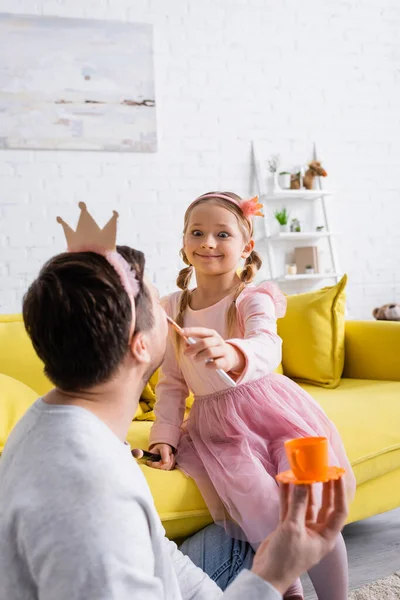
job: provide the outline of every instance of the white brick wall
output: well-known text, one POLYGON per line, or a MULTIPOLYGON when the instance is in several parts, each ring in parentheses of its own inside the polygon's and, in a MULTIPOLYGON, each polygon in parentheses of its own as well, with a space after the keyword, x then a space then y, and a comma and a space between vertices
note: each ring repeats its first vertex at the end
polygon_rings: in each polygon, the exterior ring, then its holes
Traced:
POLYGON ((96 153, 5 151, 0 152, 0 312, 19 311, 22 294, 46 258, 63 249, 63 238, 54 218, 59 214, 74 223, 77 217, 77 202, 84 198, 100 223, 107 220, 113 207, 121 212, 119 241, 146 251, 149 271, 163 293, 173 289, 179 262, 180 233, 184 208, 194 196, 213 188, 233 189, 245 195, 251 192, 251 139, 262 140, 271 153, 277 151, 289 161, 297 163, 308 157, 314 139, 330 176, 329 185, 338 191, 331 204, 332 229, 342 232, 339 247, 341 266, 350 274, 349 307, 351 316, 369 318, 373 306, 400 299, 400 181, 397 171, 400 152, 400 47, 398 41, 400 6, 398 0, 261 0, 101 0, 1 0, 0 11, 9 12, 149 22, 155 25, 155 63, 159 148, 155 155, 96 153))

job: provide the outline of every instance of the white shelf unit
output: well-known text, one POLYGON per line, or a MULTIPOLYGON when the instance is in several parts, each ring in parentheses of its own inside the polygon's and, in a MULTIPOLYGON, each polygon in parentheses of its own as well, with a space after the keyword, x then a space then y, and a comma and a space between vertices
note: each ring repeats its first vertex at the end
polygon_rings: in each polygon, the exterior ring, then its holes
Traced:
MULTIPOLYGON (((335 245, 335 234, 330 229, 326 203, 326 199, 335 193, 331 190, 323 189, 320 184, 319 189, 311 190, 289 190, 277 189, 272 192, 267 192, 267 173, 262 171, 262 162, 267 165, 267 157, 262 155, 257 148, 257 144, 253 141, 253 156, 258 196, 264 207, 264 237, 266 248, 269 273, 271 279, 280 283, 313 282, 326 279, 334 279, 337 283, 341 277, 335 245), (289 244, 296 242, 318 242, 325 239, 328 243, 329 255, 329 271, 319 273, 290 275, 284 273, 284 264, 281 270, 277 268, 275 258, 276 246, 278 242, 289 244), (320 203, 323 220, 324 231, 283 232, 277 233, 272 232, 270 213, 272 208, 281 207, 283 202, 292 205, 303 203, 316 202, 320 203)), ((316 152, 314 147, 314 159, 316 159, 316 152)))
POLYGON ((334 233, 330 232, 289 232, 273 234, 268 237, 272 241, 309 241, 318 240, 322 238, 326 238, 335 235, 334 233))
POLYGON ((332 273, 327 273, 307 274, 285 275, 275 278, 275 281, 281 282, 285 282, 305 280, 319 280, 329 278, 334 278, 340 279, 341 275, 337 273, 332 273))
POLYGON ((329 196, 333 194, 333 191, 326 190, 322 189, 318 190, 285 190, 279 189, 271 193, 267 193, 261 194, 260 192, 260 197, 265 201, 281 201, 302 200, 306 201, 319 199, 323 197, 329 196))

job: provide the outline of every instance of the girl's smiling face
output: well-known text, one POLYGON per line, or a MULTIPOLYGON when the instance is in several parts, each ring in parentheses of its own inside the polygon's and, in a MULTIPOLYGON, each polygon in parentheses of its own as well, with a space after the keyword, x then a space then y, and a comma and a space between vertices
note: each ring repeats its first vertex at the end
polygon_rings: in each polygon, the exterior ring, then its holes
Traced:
POLYGON ((189 261, 198 272, 210 275, 218 275, 236 271, 241 259, 247 257, 250 253, 254 244, 253 241, 245 239, 245 232, 240 226, 237 218, 234 213, 212 200, 196 205, 191 212, 183 240, 183 247, 189 261))

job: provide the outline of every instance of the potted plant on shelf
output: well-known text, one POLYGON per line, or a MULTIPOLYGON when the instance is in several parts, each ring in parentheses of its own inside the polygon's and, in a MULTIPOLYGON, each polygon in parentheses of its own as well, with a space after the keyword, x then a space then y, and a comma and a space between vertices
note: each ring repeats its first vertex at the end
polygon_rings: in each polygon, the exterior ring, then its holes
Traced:
POLYGON ((293 218, 291 222, 290 229, 291 232, 301 232, 301 227, 300 222, 297 218, 293 218))
POLYGON ((279 184, 282 189, 290 189, 291 185, 291 173, 290 173, 286 171, 283 171, 279 173, 279 184))
POLYGON ((280 231, 283 232, 288 232, 289 230, 289 214, 285 206, 282 210, 276 210, 274 214, 275 218, 278 222, 280 226, 280 231))
POLYGON ((305 269, 305 273, 308 274, 313 274, 315 273, 315 269, 314 268, 312 265, 306 265, 305 269))

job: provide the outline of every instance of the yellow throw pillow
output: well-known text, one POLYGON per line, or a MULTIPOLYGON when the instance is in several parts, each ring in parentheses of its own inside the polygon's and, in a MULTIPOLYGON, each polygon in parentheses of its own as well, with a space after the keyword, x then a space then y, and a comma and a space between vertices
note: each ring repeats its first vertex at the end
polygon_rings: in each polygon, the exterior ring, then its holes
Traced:
POLYGON ((6 441, 11 431, 17 422, 34 402, 38 397, 37 393, 23 383, 13 378, 0 373, 0 453, 2 452, 6 441))
POLYGON ((158 382, 159 370, 156 370, 151 377, 145 387, 141 395, 141 400, 145 401, 150 403, 155 401, 155 388, 158 382))
MULTIPOLYGON (((158 369, 152 376, 146 385, 141 395, 138 411, 133 420, 142 421, 155 421, 154 408, 156 399, 155 390, 158 381, 159 371, 158 369)), ((186 411, 189 411, 192 406, 194 399, 193 395, 191 393, 186 400, 186 411)))
POLYGON ((283 338, 283 358, 282 362, 285 375, 304 383, 308 383, 327 388, 334 388, 339 385, 344 366, 345 314, 345 288, 347 281, 346 274, 337 285, 315 291, 287 297, 287 312, 284 318, 278 321, 278 334, 283 338))
POLYGON ((155 387, 157 383, 159 371, 157 369, 150 378, 142 392, 140 400, 137 411, 135 415, 134 420, 141 421, 154 421, 155 419, 154 411, 155 399, 156 401, 155 392, 155 387))

